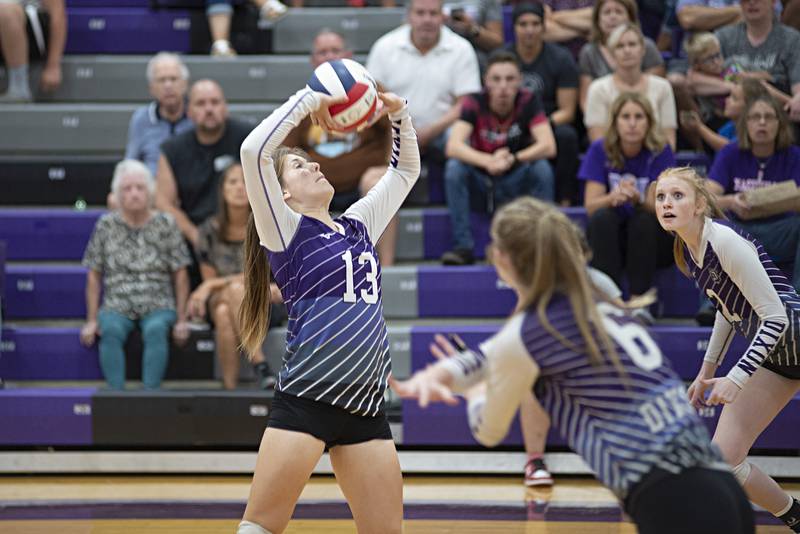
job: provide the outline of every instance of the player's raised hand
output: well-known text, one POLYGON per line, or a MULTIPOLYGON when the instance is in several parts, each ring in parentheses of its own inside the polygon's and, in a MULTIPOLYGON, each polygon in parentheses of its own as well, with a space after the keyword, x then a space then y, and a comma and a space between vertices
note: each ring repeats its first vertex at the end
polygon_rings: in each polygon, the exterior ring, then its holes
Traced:
POLYGON ((705 404, 712 406, 719 404, 729 404, 735 401, 741 388, 735 383, 727 377, 704 379, 703 382, 706 386, 713 388, 705 404))
POLYGON ((357 131, 361 131, 372 126, 376 123, 384 116, 390 113, 395 113, 401 110, 406 103, 405 99, 398 96, 393 93, 387 92, 378 92, 378 100, 375 111, 371 117, 357 128, 357 131))
POLYGON ((429 348, 432 355, 439 360, 448 358, 453 356, 460 350, 464 350, 466 347, 462 339, 454 334, 451 338, 454 343, 452 343, 444 336, 440 334, 436 334, 434 337, 434 342, 429 345, 429 348), (458 348, 453 344, 460 345, 458 348))
POLYGON ((397 381, 391 375, 389 378, 389 385, 400 398, 417 399, 420 407, 425 408, 432 402, 443 402, 449 405, 454 405, 458 404, 458 400, 447 385, 443 383, 439 375, 436 371, 435 367, 430 367, 414 374, 410 379, 402 381, 397 381))
POLYGON ((322 93, 317 93, 320 100, 319 108, 315 111, 311 112, 310 116, 313 124, 318 125, 325 130, 329 132, 339 131, 339 129, 336 123, 332 118, 329 109, 332 106, 336 104, 347 102, 348 98, 346 95, 336 97, 322 93))

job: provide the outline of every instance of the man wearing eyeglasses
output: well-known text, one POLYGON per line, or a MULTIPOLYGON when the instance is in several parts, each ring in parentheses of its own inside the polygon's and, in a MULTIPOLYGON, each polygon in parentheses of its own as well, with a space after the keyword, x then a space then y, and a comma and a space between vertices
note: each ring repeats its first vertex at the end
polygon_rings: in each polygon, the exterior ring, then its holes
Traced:
POLYGON ((150 92, 154 99, 152 102, 135 110, 130 120, 125 158, 139 160, 146 164, 155 177, 156 175, 161 143, 173 136, 191 129, 193 125, 186 112, 186 98, 189 76, 189 70, 177 54, 161 52, 149 60, 146 71, 150 92))

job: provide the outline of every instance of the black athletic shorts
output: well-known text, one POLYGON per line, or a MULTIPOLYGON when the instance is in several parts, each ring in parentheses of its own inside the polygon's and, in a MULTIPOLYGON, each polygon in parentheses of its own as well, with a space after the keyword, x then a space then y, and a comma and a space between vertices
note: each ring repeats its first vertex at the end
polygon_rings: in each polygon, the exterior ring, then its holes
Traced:
POLYGON ((378 439, 391 441, 392 437, 386 414, 382 412, 373 417, 355 415, 335 406, 275 391, 267 427, 306 433, 324 442, 328 449, 338 445, 350 445, 378 439))
POLYGON ((752 508, 742 488, 730 472, 711 468, 695 467, 683 471, 676 475, 656 467, 634 487, 625 501, 625 510, 637 526, 639 534, 708 534, 715 533, 738 534, 755 534, 755 522, 752 508))
POLYGON ((794 380, 800 380, 800 365, 780 365, 771 363, 769 360, 765 360, 762 364, 763 367, 783 377, 794 380))
POLYGON ((49 40, 49 26, 50 22, 49 15, 44 9, 26 8, 26 30, 28 38, 29 50, 29 60, 35 60, 46 59, 47 51, 47 47, 49 40))

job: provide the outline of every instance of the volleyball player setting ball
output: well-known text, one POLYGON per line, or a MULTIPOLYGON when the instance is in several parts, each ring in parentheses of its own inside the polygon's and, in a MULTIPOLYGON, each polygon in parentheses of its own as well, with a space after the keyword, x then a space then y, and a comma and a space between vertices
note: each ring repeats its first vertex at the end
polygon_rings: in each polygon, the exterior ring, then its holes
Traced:
POLYGON ((404 382, 389 381, 401 398, 418 398, 422 407, 432 401, 457 402, 453 395, 458 392, 468 398, 468 420, 474 437, 485 446, 496 446, 505 436, 523 398, 535 387, 534 393, 569 444, 592 468, 599 479, 617 495, 641 534, 664 534, 755 533, 753 511, 744 493, 710 439, 704 425, 686 398, 684 385, 645 328, 620 308, 597 298, 587 277, 584 258, 575 226, 556 208, 529 197, 515 200, 498 211, 492 222, 490 256, 500 278, 514 289, 518 299, 516 310, 497 334, 473 350, 457 351, 446 338, 438 335, 430 351, 441 360, 404 382))
POLYGON ((800 367, 797 350, 800 338, 800 299, 793 287, 755 239, 724 221, 724 216, 698 174, 691 167, 664 170, 656 182, 655 204, 657 216, 662 227, 676 235, 675 263, 715 305, 716 313, 713 329, 700 371, 687 392, 694 406, 724 404, 713 439, 752 501, 775 515, 795 532, 800 532, 800 503, 780 488, 776 481, 747 461, 747 455, 757 437, 800 390, 800 367), (750 341, 750 345, 725 377, 714 377, 736 331, 750 341))
POLYGON ((343 93, 336 96, 335 82, 345 86, 360 73, 346 68, 314 90, 313 79, 253 130, 242 146, 241 155, 248 195, 253 212, 245 245, 245 273, 246 295, 242 308, 243 346, 252 353, 263 341, 267 327, 270 269, 281 291, 289 316, 284 364, 280 372, 268 424, 261 443, 248 503, 237 534, 275 534, 284 531, 302 490, 326 447, 336 478, 348 502, 359 533, 400 533, 402 529, 402 477, 383 402, 390 369, 389 346, 382 308, 379 261, 374 246, 418 178, 420 166, 418 145, 405 100, 390 93, 377 93, 372 114, 354 127, 368 127, 387 112, 393 127, 393 153, 385 175, 371 191, 334 220, 328 210, 334 190, 315 162, 300 150, 280 147, 287 134, 308 115, 328 131, 354 126, 336 119, 335 106, 352 102, 343 93))

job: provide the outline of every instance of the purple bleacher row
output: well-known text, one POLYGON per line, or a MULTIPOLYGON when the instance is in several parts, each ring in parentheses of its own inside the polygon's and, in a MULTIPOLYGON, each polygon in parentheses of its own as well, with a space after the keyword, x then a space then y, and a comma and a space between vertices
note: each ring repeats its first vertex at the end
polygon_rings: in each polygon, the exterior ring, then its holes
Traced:
MULTIPOLYGON (((487 265, 460 268, 433 266, 419 266, 416 271, 418 317, 505 317, 516 302, 513 293, 499 281, 493 268, 487 265)), ((7 319, 37 319, 68 318, 77 319, 85 317, 84 295, 86 270, 79 266, 39 265, 11 265, 6 268, 5 296, 7 319)), ((661 317, 691 317, 698 307, 698 292, 689 280, 682 276, 673 266, 657 273, 657 286, 661 297, 655 314, 661 317)), ((393 317, 391 302, 386 302, 386 317, 393 317)))
MULTIPOLYGON (((182 10, 151 10, 145 7, 68 7, 68 21, 69 29, 65 52, 69 54, 124 53, 128 54, 145 53, 153 53, 164 50, 187 53, 191 51, 191 12, 182 10)), ((125 0, 126 4, 136 2, 125 0)))
MULTIPOLYGON (((2 355, 0 359, 0 377, 10 380, 102 380, 96 348, 86 348, 79 343, 79 329, 75 327, 55 327, 9 326, 2 331, 2 355)), ((696 375, 711 329, 706 327, 659 325, 650 330, 660 343, 665 355, 681 378, 689 381, 696 375)), ((470 346, 474 346, 496 331, 496 326, 467 327, 454 325, 431 327, 416 326, 411 328, 410 338, 413 370, 421 368, 433 360, 427 348, 435 332, 451 332, 460 334, 470 346)), ((737 337, 730 350, 730 356, 720 372, 726 372, 736 357, 746 346, 744 339, 737 337)))
MULTIPOLYGON (((211 398, 207 395, 189 392, 131 393, 106 392, 95 388, 33 388, 0 390, 0 446, 39 445, 104 445, 134 442, 138 443, 184 445, 204 445, 234 441, 243 444, 254 444, 263 428, 269 400, 257 392, 238 399, 232 396, 211 398), (231 426, 226 432, 214 432, 214 424, 231 426)), ((402 406, 403 444, 448 446, 459 445, 476 445, 467 428, 464 406, 433 405, 422 411, 414 401, 405 401, 402 406)), ((800 444, 795 430, 800 424, 800 396, 796 396, 757 439, 754 448, 781 450, 796 450, 800 444)), ((710 430, 714 429, 721 410, 717 408, 705 408, 701 413, 710 430)), ((517 421, 502 444, 519 446, 522 442, 517 421)), ((552 430, 546 443, 551 447, 563 445, 565 440, 552 430)))
MULTIPOLYGON (((404 445, 428 445, 447 446, 472 445, 476 443, 470 433, 463 404, 455 407, 438 404, 425 409, 420 409, 415 401, 403 401, 404 445)), ((711 328, 680 326, 657 326, 650 329, 677 373, 685 380, 693 379, 699 368, 711 328)), ((760 436, 755 444, 755 448, 796 450, 800 445, 800 435, 795 430, 800 424, 800 395, 797 395, 760 436)), ((422 369, 434 360, 428 349, 435 334, 441 332, 441 327, 415 327, 412 331, 412 370, 422 369)), ((460 335, 468 346, 474 346, 496 332, 497 326, 461 326, 447 332, 460 335)), ((737 336, 729 349, 728 356, 718 372, 717 376, 724 376, 747 345, 743 337, 737 336)), ((708 407, 703 409, 700 413, 711 432, 715 428, 721 409, 708 407)), ((518 421, 514 420, 510 433, 501 444, 522 446, 522 439, 518 421)), ((552 429, 547 440, 548 446, 565 445, 565 440, 552 429)))

